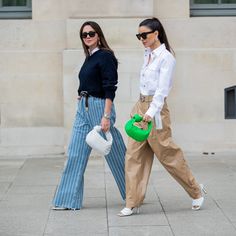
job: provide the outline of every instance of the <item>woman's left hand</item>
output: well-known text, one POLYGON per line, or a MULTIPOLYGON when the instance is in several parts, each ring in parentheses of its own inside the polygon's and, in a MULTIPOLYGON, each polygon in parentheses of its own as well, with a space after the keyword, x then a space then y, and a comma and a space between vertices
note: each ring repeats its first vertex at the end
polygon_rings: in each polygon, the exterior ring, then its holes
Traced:
POLYGON ((108 119, 104 117, 101 119, 101 128, 103 132, 105 132, 109 131, 110 127, 110 119, 108 119))

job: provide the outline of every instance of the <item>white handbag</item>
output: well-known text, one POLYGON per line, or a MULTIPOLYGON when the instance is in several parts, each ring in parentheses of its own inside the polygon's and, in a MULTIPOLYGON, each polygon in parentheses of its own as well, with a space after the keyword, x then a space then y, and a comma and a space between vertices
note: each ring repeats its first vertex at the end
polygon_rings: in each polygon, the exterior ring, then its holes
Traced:
POLYGON ((99 133, 101 130, 101 126, 96 126, 87 134, 86 138, 86 142, 89 146, 100 154, 106 156, 104 155, 108 155, 111 149, 112 144, 113 140, 111 133, 109 131, 105 133, 106 139, 103 138, 99 133))

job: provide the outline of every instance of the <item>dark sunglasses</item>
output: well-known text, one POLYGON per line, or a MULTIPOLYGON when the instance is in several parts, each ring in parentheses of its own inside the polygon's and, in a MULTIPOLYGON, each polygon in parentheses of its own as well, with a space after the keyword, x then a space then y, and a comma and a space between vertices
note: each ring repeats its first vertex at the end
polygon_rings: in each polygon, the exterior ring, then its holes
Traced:
POLYGON ((88 32, 83 32, 82 34, 82 38, 87 38, 88 34, 89 36, 90 37, 95 37, 96 33, 95 31, 90 31, 88 32))
POLYGON ((140 34, 136 34, 136 38, 137 36, 138 40, 141 40, 141 38, 145 40, 146 38, 147 40, 147 35, 155 32, 156 31, 151 31, 149 32, 144 32, 140 34))

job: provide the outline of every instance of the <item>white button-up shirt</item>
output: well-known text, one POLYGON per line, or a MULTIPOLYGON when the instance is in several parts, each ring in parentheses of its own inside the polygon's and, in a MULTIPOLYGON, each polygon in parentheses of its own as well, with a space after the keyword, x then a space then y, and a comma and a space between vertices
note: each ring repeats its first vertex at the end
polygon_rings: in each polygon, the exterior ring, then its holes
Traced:
POLYGON ((172 84, 172 76, 175 65, 176 64, 175 59, 171 53, 166 49, 165 44, 160 44, 162 45, 152 51, 148 48, 145 49, 144 59, 144 63, 141 70, 140 75, 140 91, 142 95, 153 95, 153 99, 148 110, 147 110, 146 114, 153 118, 155 117, 156 124, 157 128, 161 129, 162 127, 160 113, 164 104, 164 100, 168 95, 170 91, 172 84), (150 61, 148 60, 150 56, 150 61))

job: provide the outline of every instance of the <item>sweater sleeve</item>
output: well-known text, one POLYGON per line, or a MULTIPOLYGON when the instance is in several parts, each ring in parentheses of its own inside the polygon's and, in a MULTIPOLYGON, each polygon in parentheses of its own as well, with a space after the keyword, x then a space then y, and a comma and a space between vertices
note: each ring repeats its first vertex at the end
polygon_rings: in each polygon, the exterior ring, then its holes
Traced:
POLYGON ((105 94, 105 98, 108 98, 112 100, 113 101, 115 97, 115 92, 117 88, 118 77, 117 68, 117 61, 115 57, 112 53, 108 51, 104 51, 100 65, 101 70, 102 84, 103 89, 105 94))

